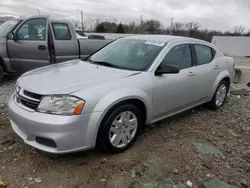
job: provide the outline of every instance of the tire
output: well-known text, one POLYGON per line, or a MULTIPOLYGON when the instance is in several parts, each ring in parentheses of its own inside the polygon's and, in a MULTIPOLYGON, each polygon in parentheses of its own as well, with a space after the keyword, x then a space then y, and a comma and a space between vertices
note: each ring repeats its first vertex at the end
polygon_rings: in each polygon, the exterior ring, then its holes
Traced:
POLYGON ((101 151, 111 153, 120 153, 126 150, 132 146, 136 140, 142 126, 142 116, 140 110, 135 106, 131 104, 124 104, 126 105, 119 106, 107 114, 101 124, 98 133, 97 142, 97 146, 101 151), (123 145, 124 138, 128 141, 127 145, 123 145), (122 120, 124 116, 121 115, 128 114, 125 116, 130 118, 124 118, 124 121, 122 120), (132 131, 132 127, 136 127, 136 131, 134 128, 132 131), (111 130, 115 130, 116 134, 111 130), (127 119, 130 119, 130 122, 127 121, 127 119), (137 126, 136 126, 136 122, 137 122, 137 126), (113 140, 113 144, 112 142, 111 140, 113 140), (128 135, 129 133, 130 137, 128 135))
POLYGON ((216 90, 213 97, 209 103, 208 104, 209 108, 213 110, 215 110, 221 108, 224 104, 226 98, 229 90, 229 84, 226 80, 222 80, 224 81, 221 81, 216 90), (225 88, 225 95, 222 100, 222 97, 221 99, 218 103, 217 99, 218 91, 224 86, 225 88))
POLYGON ((1 82, 4 76, 4 73, 2 67, 0 65, 0 82, 1 82))

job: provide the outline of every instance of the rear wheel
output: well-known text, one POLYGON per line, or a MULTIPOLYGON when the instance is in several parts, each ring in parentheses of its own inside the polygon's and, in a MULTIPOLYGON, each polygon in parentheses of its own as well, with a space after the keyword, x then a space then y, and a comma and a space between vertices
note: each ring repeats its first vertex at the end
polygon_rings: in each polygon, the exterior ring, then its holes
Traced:
POLYGON ((141 114, 137 107, 134 106, 134 105, 128 104, 127 105, 123 105, 119 107, 118 107, 108 114, 106 119, 103 121, 98 132, 97 145, 102 151, 113 153, 119 153, 124 151, 133 145, 137 137, 142 124, 141 114))
POLYGON ((229 89, 229 83, 227 81, 223 80, 224 81, 221 81, 217 88, 215 93, 212 99, 209 103, 209 107, 212 109, 217 109, 223 106, 224 103, 228 93, 229 89))

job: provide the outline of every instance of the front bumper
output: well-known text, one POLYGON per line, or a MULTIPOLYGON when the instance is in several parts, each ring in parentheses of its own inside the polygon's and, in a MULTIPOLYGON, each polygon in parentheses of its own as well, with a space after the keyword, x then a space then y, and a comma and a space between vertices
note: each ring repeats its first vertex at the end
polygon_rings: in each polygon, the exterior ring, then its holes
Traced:
POLYGON ((10 119, 11 124, 13 129, 24 141, 26 143, 38 149, 51 153, 67 153, 90 149, 95 147, 96 138, 99 127, 100 120, 102 115, 102 112, 89 113, 76 116, 65 116, 46 114, 35 112, 31 112, 21 108, 13 101, 13 94, 9 100, 8 104, 8 108, 10 119))

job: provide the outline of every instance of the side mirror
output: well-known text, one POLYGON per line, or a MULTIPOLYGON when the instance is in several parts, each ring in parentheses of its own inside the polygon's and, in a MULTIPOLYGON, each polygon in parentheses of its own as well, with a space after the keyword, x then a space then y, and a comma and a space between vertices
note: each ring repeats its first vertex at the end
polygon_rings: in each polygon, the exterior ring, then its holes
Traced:
POLYGON ((11 40, 17 41, 18 40, 18 36, 14 33, 13 32, 9 32, 7 35, 7 38, 11 40))
POLYGON ((14 37, 14 33, 13 32, 9 32, 7 35, 7 39, 13 39, 14 37))
POLYGON ((164 74, 178 74, 180 71, 179 67, 175 65, 171 64, 167 64, 159 66, 155 73, 156 76, 160 76, 164 74))

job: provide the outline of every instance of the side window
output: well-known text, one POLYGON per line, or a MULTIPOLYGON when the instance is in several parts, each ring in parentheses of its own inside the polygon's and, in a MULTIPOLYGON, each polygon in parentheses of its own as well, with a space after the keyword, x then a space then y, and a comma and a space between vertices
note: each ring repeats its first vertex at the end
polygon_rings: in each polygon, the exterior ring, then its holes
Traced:
POLYGON ((22 25, 18 30, 17 33, 19 40, 38 40, 42 41, 45 40, 46 32, 46 19, 40 18, 38 19, 34 19, 28 20, 24 23, 22 25))
POLYGON ((56 40, 71 40, 71 35, 68 25, 64 23, 52 23, 52 27, 55 37, 56 40))
POLYGON ((172 64, 177 66, 181 69, 183 69, 188 68, 192 66, 192 61, 191 50, 189 44, 182 44, 184 45, 179 45, 172 48, 165 57, 163 61, 166 64, 172 64))
POLYGON ((200 45, 196 44, 195 46, 194 44, 194 48, 196 52, 197 58, 197 64, 200 65, 207 64, 211 62, 214 56, 213 55, 213 49, 209 47, 204 45, 200 45))

